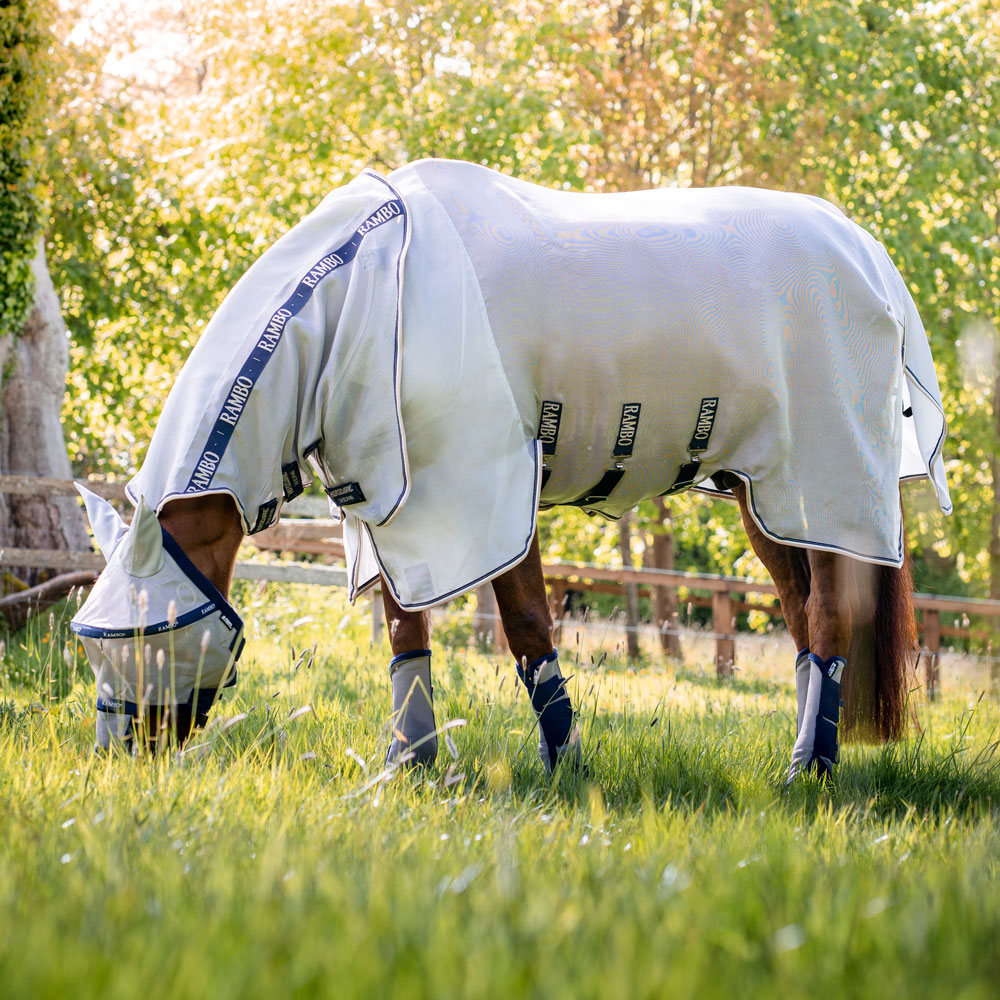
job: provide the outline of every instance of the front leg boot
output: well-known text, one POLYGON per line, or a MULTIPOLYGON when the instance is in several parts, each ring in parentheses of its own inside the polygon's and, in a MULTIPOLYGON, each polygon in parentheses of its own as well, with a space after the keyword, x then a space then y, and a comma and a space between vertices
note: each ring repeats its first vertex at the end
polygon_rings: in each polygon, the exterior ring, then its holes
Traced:
POLYGON ((430 666, 431 650, 419 650, 398 655, 390 661, 393 704, 392 727, 393 735, 385 763, 390 764, 397 761, 404 755, 412 752, 413 756, 405 763, 429 765, 435 761, 437 753, 437 737, 430 666))
POLYGON ((559 760, 568 757, 578 767, 582 756, 579 732, 574 726, 574 714, 570 698, 566 688, 566 679, 561 676, 558 660, 558 652, 554 649, 550 654, 524 666, 516 664, 517 673, 528 693, 538 721, 539 741, 539 754, 546 772, 550 774, 559 760))

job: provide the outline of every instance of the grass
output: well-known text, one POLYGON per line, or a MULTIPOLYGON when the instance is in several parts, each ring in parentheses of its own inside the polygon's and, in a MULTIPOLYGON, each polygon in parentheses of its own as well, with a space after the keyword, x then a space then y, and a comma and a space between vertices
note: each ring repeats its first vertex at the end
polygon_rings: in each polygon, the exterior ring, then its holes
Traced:
POLYGON ((915 691, 911 706, 920 728, 897 746, 847 748, 832 787, 810 780, 782 789, 794 722, 790 646, 771 642, 748 656, 741 679, 720 685, 709 673, 710 654, 670 665, 649 654, 638 671, 623 665, 614 632, 563 637, 564 659, 575 663, 572 689, 583 716, 589 774, 542 776, 527 702, 506 660, 452 647, 434 649, 438 722, 453 721, 434 768, 387 775, 381 767, 389 702, 386 649, 370 647, 364 619, 328 593, 292 588, 264 592, 241 589, 251 637, 239 685, 184 754, 154 758, 94 757, 91 673, 66 633, 67 608, 6 640, 0 708, 0 996, 37 997, 579 997, 995 997, 1000 975, 1000 710, 995 696, 944 680, 945 696, 931 706, 915 691))

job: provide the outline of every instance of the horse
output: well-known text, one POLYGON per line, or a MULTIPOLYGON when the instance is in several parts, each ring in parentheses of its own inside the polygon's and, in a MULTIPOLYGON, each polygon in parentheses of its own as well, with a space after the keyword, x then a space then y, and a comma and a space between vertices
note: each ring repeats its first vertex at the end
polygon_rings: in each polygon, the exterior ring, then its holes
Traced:
POLYGON ((262 255, 233 288, 207 327, 171 390, 141 468, 126 489, 137 510, 130 526, 93 494, 84 498, 108 566, 73 622, 98 679, 98 746, 133 738, 136 719, 153 740, 168 715, 180 739, 205 720, 219 689, 235 680, 243 626, 227 598, 242 537, 268 527, 315 473, 343 524, 351 599, 380 584, 390 642, 393 733, 387 761, 430 765, 437 753, 428 608, 491 580, 515 666, 537 718, 540 758, 547 771, 582 760, 582 738, 555 647, 536 530, 538 508, 570 503, 594 515, 617 519, 645 498, 697 489, 737 501, 751 546, 773 577, 793 643, 797 718, 788 776, 832 774, 839 755, 840 727, 874 739, 894 739, 903 731, 906 681, 916 636, 899 483, 929 477, 943 512, 951 509, 941 452, 946 426, 928 341, 912 297, 883 246, 833 206, 815 197, 745 188, 671 189, 608 195, 548 190, 469 163, 424 159, 383 176, 369 170, 334 192, 262 255))

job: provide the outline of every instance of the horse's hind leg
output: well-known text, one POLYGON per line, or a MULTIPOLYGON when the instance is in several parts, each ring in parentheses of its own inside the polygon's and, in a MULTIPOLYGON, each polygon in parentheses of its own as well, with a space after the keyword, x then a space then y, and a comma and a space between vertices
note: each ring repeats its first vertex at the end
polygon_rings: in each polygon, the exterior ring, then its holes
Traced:
POLYGON ((795 667, 797 706, 796 738, 789 771, 789 781, 816 764, 818 774, 829 774, 838 757, 838 734, 841 680, 852 633, 852 610, 858 599, 853 592, 855 581, 852 562, 843 555, 782 545, 765 536, 750 513, 745 485, 741 483, 732 489, 740 505, 744 525, 753 548, 770 573, 779 592, 783 614, 798 651, 795 667))
POLYGON ((838 727, 840 718, 841 684, 852 634, 853 610, 857 603, 855 572, 852 561, 844 555, 808 549, 811 580, 810 592, 806 607, 809 624, 809 676, 806 706, 793 751, 789 774, 789 782, 802 771, 808 771, 815 762, 818 776, 830 775, 839 755, 838 727))
POLYGON ((528 554, 520 564, 492 581, 499 611, 510 648, 515 657, 517 672, 529 695, 539 725, 539 754, 547 771, 551 771, 563 756, 578 764, 581 754, 579 733, 574 724, 574 714, 552 639, 552 617, 549 609, 536 534, 528 554))
POLYGON ((745 483, 740 482, 733 487, 733 492, 739 504, 744 526, 753 549, 770 574, 778 590, 783 617, 798 651, 795 663, 797 706, 796 734, 801 729, 809 683, 809 626, 806 605, 810 591, 810 570, 807 550, 777 543, 763 533, 750 513, 745 483))
POLYGON ((389 666, 393 703, 393 735, 387 757, 388 763, 411 751, 414 755, 410 762, 430 765, 437 757, 437 740, 431 679, 430 620, 429 611, 404 611, 395 601, 388 586, 383 582, 382 591, 385 615, 393 656, 389 666))

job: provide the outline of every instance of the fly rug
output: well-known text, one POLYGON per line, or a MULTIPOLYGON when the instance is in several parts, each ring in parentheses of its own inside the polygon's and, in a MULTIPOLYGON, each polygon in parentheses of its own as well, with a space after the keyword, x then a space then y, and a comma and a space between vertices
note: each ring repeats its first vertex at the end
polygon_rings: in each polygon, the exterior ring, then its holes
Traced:
POLYGON ((535 531, 538 506, 569 504, 615 519, 644 499, 693 487, 736 497, 753 546, 775 579, 794 642, 798 719, 789 777, 813 768, 824 776, 837 761, 842 679, 848 724, 881 739, 900 734, 906 668, 915 637, 905 560, 899 480, 929 476, 943 511, 951 510, 941 453, 946 427, 927 338, 908 290, 882 246, 827 202, 809 196, 733 188, 597 195, 551 191, 470 164, 427 159, 382 176, 368 170, 329 197, 257 260, 224 301, 177 378, 129 496, 138 509, 130 526, 93 494, 84 499, 108 565, 74 622, 97 676, 98 745, 133 739, 136 720, 150 742, 169 719, 181 738, 204 719, 220 688, 233 681, 243 641, 241 620, 226 598, 240 538, 269 527, 316 473, 343 523, 351 600, 381 580, 392 647, 393 761, 430 762, 436 753, 427 609, 491 579, 518 671, 538 718, 539 748, 545 767, 580 758, 580 738, 552 634, 535 531))

